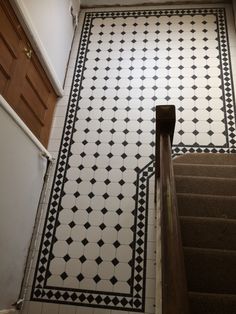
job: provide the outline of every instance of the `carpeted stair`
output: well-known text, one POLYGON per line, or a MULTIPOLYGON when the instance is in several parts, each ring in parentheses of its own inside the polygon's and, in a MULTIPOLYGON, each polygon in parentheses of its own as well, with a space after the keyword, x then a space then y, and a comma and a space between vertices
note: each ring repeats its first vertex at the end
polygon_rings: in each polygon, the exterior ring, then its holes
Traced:
POLYGON ((174 169, 183 247, 189 297, 190 309, 190 314, 236 314, 236 154, 185 154, 174 159, 174 169))

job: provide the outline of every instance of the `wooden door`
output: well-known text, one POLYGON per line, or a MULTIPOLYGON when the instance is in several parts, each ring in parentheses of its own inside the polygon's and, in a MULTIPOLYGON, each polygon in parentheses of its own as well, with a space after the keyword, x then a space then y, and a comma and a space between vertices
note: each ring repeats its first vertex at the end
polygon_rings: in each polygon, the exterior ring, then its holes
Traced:
POLYGON ((0 68, 0 92, 5 95, 8 88, 9 84, 12 79, 14 75, 17 70, 17 65, 19 69, 24 67, 22 63, 25 59, 22 53, 24 46, 24 40, 23 35, 20 24, 18 22, 14 14, 12 14, 4 6, 4 1, 0 1, 0 12, 0 61, 1 59, 0 68))
POLYGON ((0 91, 4 97, 30 129, 43 144, 47 146, 49 137, 53 113, 57 96, 49 81, 18 20, 8 2, 0 1, 0 91))

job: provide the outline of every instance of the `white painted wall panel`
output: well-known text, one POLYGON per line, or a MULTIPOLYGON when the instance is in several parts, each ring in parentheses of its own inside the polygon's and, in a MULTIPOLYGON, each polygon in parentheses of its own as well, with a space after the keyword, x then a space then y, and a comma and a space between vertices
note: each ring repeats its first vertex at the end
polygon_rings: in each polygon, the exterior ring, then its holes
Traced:
POLYGON ((0 253, 1 257, 0 268, 0 276, 1 280, 0 289, 0 310, 6 308, 10 308, 11 304, 16 301, 19 295, 25 265, 31 238, 43 183, 43 179, 46 171, 46 159, 42 157, 38 148, 3 108, 0 101, 0 145, 1 149, 0 158, 0 253))

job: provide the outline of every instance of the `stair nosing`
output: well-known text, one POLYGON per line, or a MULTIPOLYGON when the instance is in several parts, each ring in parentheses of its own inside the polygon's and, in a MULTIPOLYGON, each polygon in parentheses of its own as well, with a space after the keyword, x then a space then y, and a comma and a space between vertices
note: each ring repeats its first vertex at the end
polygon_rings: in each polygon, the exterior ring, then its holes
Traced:
POLYGON ((228 168, 232 168, 232 167, 236 169, 236 165, 230 165, 214 164, 199 164, 183 163, 174 163, 173 161, 173 165, 176 166, 180 165, 185 166, 200 167, 219 167, 224 168, 224 167, 228 168))
POLYGON ((236 219, 232 218, 233 219, 229 218, 214 217, 208 216, 204 217, 200 216, 187 216, 179 215, 179 218, 184 220, 188 220, 205 221, 207 220, 209 222, 214 222, 212 221, 220 222, 224 222, 229 223, 236 224, 236 219))
POLYGON ((178 192, 175 194, 182 196, 187 196, 200 197, 207 198, 205 197, 216 198, 235 198, 236 200, 236 195, 222 195, 206 194, 190 193, 178 192))
POLYGON ((175 175, 175 178, 188 178, 202 180, 200 179, 204 180, 208 179, 216 181, 221 181, 219 180, 226 181, 235 181, 236 183, 236 178, 231 178, 219 177, 205 176, 201 176, 185 175, 177 175, 179 174, 175 175))
POLYGON ((194 296, 194 295, 198 296, 196 295, 201 296, 209 296, 216 297, 221 296, 236 298, 236 294, 220 293, 212 293, 206 292, 208 293, 193 291, 188 291, 189 296, 194 296))
POLYGON ((232 255, 232 254, 236 256, 236 250, 222 249, 206 248, 202 248, 186 246, 183 246, 184 251, 185 250, 194 251, 199 251, 199 252, 201 251, 209 253, 227 253, 231 255, 232 255))

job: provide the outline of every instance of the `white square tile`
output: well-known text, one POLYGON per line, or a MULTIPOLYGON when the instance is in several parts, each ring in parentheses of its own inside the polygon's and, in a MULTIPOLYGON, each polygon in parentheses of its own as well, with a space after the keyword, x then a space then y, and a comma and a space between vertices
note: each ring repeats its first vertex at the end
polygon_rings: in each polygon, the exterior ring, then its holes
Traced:
POLYGON ((59 313, 57 314, 76 314, 77 308, 76 306, 68 305, 60 305, 59 309, 59 313))

